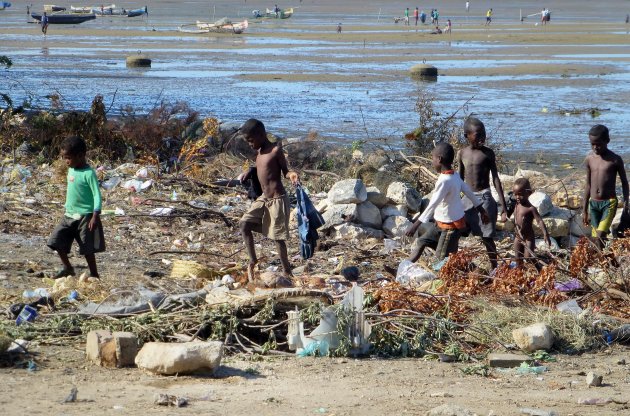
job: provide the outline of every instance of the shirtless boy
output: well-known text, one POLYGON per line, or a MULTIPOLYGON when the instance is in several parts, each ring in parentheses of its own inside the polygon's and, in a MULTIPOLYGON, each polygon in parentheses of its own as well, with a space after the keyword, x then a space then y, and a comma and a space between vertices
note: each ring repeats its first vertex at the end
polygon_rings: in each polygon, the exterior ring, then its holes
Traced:
POLYGON ((533 206, 529 200, 532 191, 530 183, 527 178, 520 178, 515 181, 512 191, 516 202, 514 214, 516 229, 516 237, 514 240, 513 247, 515 254, 515 260, 518 266, 522 265, 524 259, 535 259, 535 236, 533 226, 533 221, 536 220, 543 233, 544 239, 548 246, 552 245, 546 228, 542 219, 535 206, 533 206))
POLYGON ((289 238, 289 220, 290 210, 289 199, 282 182, 282 176, 290 180, 294 185, 298 183, 298 174, 293 171, 289 171, 287 161, 280 147, 268 140, 264 125, 260 120, 250 119, 239 129, 251 147, 257 151, 256 164, 257 175, 262 189, 262 194, 252 205, 240 220, 240 227, 249 258, 248 275, 250 281, 254 280, 254 273, 257 260, 254 243, 253 230, 275 241, 285 275, 290 278, 292 274, 287 252, 286 242, 289 238))
MULTIPOLYGON (((473 209, 471 201, 464 197, 464 204, 466 208, 466 220, 473 235, 482 237, 483 244, 486 248, 491 265, 493 269, 497 267, 497 250, 493 238, 496 232, 497 210, 497 204, 492 195, 490 188, 490 176, 498 194, 500 203, 502 207, 506 206, 501 182, 498 176, 495 154, 491 149, 485 146, 486 136, 485 126, 479 119, 470 117, 464 122, 464 133, 469 145, 460 150, 458 157, 459 172, 462 179, 468 184, 483 203, 483 207, 490 218, 490 222, 483 225, 477 211, 473 209)), ((502 222, 507 221, 507 215, 504 208, 501 217, 502 222)))
POLYGON ((617 174, 621 182, 623 198, 623 209, 630 212, 629 193, 629 186, 622 158, 607 148, 610 139, 608 127, 601 125, 594 125, 589 132, 589 139, 592 151, 586 158, 584 163, 586 168, 586 180, 583 207, 583 221, 586 226, 591 225, 592 229, 592 235, 598 248, 603 248, 613 219, 615 215, 618 203, 615 186, 617 174))

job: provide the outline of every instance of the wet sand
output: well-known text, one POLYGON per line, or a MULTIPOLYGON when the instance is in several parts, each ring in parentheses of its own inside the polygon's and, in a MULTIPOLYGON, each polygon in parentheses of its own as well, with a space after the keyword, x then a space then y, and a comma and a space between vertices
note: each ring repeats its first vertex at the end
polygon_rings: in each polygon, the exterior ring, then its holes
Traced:
MULTIPOLYGON (((512 151, 548 150, 574 162, 587 152, 586 133, 592 124, 601 123, 610 125, 616 150, 630 159, 630 120, 626 104, 630 99, 629 26, 622 21, 630 5, 623 1, 609 1, 604 8, 586 1, 556 1, 551 5, 552 19, 548 26, 535 26, 539 16, 518 20, 521 7, 524 15, 539 12, 541 2, 472 2, 470 16, 465 13, 463 1, 440 1, 441 27, 449 17, 453 19, 453 34, 430 35, 428 24, 417 29, 392 22, 409 4, 396 1, 385 4, 354 0, 343 2, 304 0, 291 19, 252 23, 246 34, 193 35, 177 32, 177 25, 211 19, 209 6, 203 2, 151 2, 149 19, 101 19, 74 26, 53 25, 44 40, 37 25, 24 23, 25 12, 1 15, 7 24, 0 26, 3 51, 15 61, 10 73, 13 80, 20 78, 21 86, 9 83, 11 95, 33 94, 35 106, 46 107, 47 101, 34 91, 57 90, 64 98, 69 108, 86 109, 95 94, 103 94, 106 100, 115 98, 114 110, 127 104, 144 111, 161 99, 172 101, 186 100, 203 114, 214 114, 223 119, 241 121, 251 116, 260 117, 282 135, 305 135, 311 129, 330 139, 351 141, 384 137, 401 144, 400 136, 415 127, 414 101, 421 90, 435 95, 440 112, 451 113, 474 95, 466 110, 485 120, 489 131, 510 145, 512 151), (407 76, 410 66, 425 61, 439 68, 440 76, 437 83, 416 83, 407 76), (140 50, 154 60, 153 68, 147 72, 124 68, 124 57, 140 50), (566 117, 564 109, 604 109, 595 120, 585 113, 566 117), (486 7, 494 8, 494 20, 489 27, 483 26, 486 7), (334 30, 339 20, 344 24, 340 35, 334 30), (366 138, 362 118, 367 124, 369 134, 366 138), (584 146, 574 147, 575 141, 584 141, 584 146)), ((215 17, 229 16, 234 20, 249 17, 251 10, 274 6, 263 1, 215 2, 215 17)), ((125 7, 143 6, 138 1, 125 7)))

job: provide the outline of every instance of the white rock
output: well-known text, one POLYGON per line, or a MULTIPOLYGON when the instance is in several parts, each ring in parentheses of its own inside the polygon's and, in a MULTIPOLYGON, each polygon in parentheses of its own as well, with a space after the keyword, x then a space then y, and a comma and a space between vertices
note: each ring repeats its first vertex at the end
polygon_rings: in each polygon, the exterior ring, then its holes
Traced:
POLYGON ((529 200, 533 206, 535 206, 541 216, 543 217, 551 213, 553 209, 553 205, 551 199, 548 195, 544 193, 539 191, 535 191, 529 198, 529 200))
POLYGON ((330 201, 326 198, 321 200, 315 205, 316 210, 323 214, 331 204, 330 205, 330 201))
POLYGON ((603 376, 599 375, 598 375, 593 372, 589 372, 586 377, 586 384, 590 387, 598 387, 602 385, 603 376))
POLYGON ((360 179, 347 179, 335 183, 328 193, 328 199, 333 204, 341 204, 360 203, 367 200, 367 191, 365 186, 360 179))
POLYGON ((328 207, 326 211, 322 215, 325 223, 321 230, 323 230, 331 228, 336 225, 346 222, 350 222, 354 221, 357 217, 357 204, 333 204, 328 207))
POLYGON ((397 216, 393 216, 386 219, 383 224, 383 230, 385 234, 391 237, 400 237, 404 236, 407 229, 412 223, 405 217, 397 216))
POLYGON ((525 327, 516 329, 512 331, 513 338, 518 347, 525 351, 530 352, 538 350, 547 350, 552 347, 554 339, 553 333, 550 327, 543 323, 538 323, 525 327))
POLYGON ((532 170, 527 170, 521 169, 519 166, 519 168, 514 176, 515 179, 522 178, 542 177, 547 176, 543 173, 538 171, 532 170))
POLYGON ((149 342, 143 345, 135 360, 136 365, 140 368, 156 374, 172 375, 188 373, 203 370, 209 370, 213 372, 219 368, 223 352, 223 343, 218 341, 191 341, 193 342, 179 343, 149 342))
POLYGON ((369 186, 371 187, 367 187, 367 200, 371 202, 379 208, 381 208, 389 203, 387 196, 380 192, 378 188, 374 186, 369 186))
POLYGON ((551 245, 549 248, 544 240, 545 239, 536 239, 535 242, 535 246, 536 250, 545 251, 554 251, 559 249, 560 248, 556 240, 552 237, 550 237, 551 245))
POLYGON ((422 199, 422 195, 415 189, 406 183, 400 182, 392 182, 389 186, 387 190, 386 196, 396 204, 399 205, 406 205, 410 211, 417 212, 420 208, 422 199))
POLYGON ((430 410, 425 413, 425 416, 473 416, 474 414, 469 410, 458 405, 452 404, 444 404, 430 410))
POLYGON ((360 224, 365 225, 372 228, 380 229, 382 225, 381 213, 378 207, 369 201, 366 201, 362 203, 357 205, 357 219, 360 224))
POLYGON ((368 227, 355 224, 345 223, 340 225, 335 226, 334 238, 338 239, 351 240, 364 240, 370 238, 375 238, 380 240, 384 238, 383 231, 368 227))
MULTIPOLYGON (((543 222, 550 236, 555 238, 562 237, 569 235, 569 221, 559 218, 543 217, 543 222)), ((536 221, 534 221, 534 227, 535 235, 539 237, 543 235, 541 229, 536 221)))
POLYGON ((393 216, 397 216, 406 217, 407 213, 407 207, 401 205, 397 206, 391 205, 385 205, 380 211, 381 220, 383 221, 387 218, 393 216))

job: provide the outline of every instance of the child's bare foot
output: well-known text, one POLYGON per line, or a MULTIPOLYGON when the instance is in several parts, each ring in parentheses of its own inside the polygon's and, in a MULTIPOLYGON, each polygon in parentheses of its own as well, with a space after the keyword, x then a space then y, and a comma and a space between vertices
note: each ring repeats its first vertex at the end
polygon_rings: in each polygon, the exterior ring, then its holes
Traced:
POLYGON ((57 271, 55 275, 51 278, 56 279, 57 279, 69 276, 74 276, 75 274, 74 268, 70 267, 72 268, 63 268, 57 271))

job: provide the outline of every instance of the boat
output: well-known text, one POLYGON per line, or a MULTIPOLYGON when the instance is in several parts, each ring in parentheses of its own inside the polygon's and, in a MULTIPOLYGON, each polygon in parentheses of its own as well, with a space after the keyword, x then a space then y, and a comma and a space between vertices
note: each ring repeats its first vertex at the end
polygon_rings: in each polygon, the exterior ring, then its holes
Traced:
POLYGON ((134 17, 141 16, 145 14, 148 14, 148 10, 147 6, 138 9, 134 9, 128 10, 124 8, 117 8, 112 4, 111 6, 103 7, 93 7, 91 11, 99 17, 134 17))
POLYGON ((196 33, 200 34, 205 33, 228 33, 241 34, 248 28, 248 21, 246 20, 239 22, 232 22, 227 18, 223 18, 213 23, 210 23, 198 21, 193 24, 183 25, 179 27, 179 31, 185 33, 196 33))
POLYGON ((0 10, 5 10, 3 9, 11 7, 11 3, 9 2, 0 1, 0 10))
MULTIPOLYGON (((47 15, 49 24, 79 24, 89 20, 92 20, 96 18, 95 14, 91 13, 71 13, 55 12, 47 15)), ((41 21, 43 15, 39 13, 32 13, 31 15, 36 21, 41 21)))
POLYGON ((44 5, 44 11, 48 13, 64 11, 66 11, 66 8, 61 6, 53 5, 44 5))
POLYGON ((277 12, 271 9, 267 8, 264 13, 259 10, 253 10, 252 13, 255 19, 267 19, 272 18, 287 19, 292 16, 294 12, 294 8, 290 8, 282 9, 277 12))
POLYGON ((79 6, 81 7, 70 6, 70 13, 77 14, 87 14, 92 13, 92 7, 90 6, 79 6))

